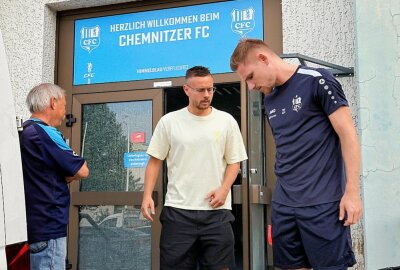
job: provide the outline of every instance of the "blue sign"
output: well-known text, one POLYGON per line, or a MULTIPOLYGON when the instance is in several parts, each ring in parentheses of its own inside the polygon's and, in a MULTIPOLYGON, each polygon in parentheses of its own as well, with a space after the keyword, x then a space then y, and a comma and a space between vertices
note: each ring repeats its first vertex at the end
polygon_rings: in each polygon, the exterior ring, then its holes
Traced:
POLYGON ((213 74, 231 72, 229 64, 230 56, 239 40, 245 37, 263 39, 262 0, 236 0, 230 1, 142 12, 85 19, 75 21, 74 67, 73 84, 78 85, 176 77, 184 76, 187 69, 196 65, 208 66, 213 74))
POLYGON ((141 152, 137 151, 139 152, 134 152, 124 153, 124 167, 127 168, 142 168, 146 167, 147 163, 150 158, 150 156, 145 152, 141 152))

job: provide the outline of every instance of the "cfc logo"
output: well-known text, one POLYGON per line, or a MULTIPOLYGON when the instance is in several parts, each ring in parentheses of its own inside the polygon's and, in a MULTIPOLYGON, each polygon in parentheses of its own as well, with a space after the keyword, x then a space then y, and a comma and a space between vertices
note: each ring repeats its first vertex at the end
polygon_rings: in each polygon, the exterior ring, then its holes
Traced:
POLYGON ((82 27, 80 30, 80 44, 81 48, 88 51, 89 53, 100 45, 100 28, 99 26, 96 26, 92 27, 82 27))
POLYGON ((240 10, 236 9, 233 9, 231 13, 232 18, 231 27, 232 31, 241 35, 241 37, 245 37, 247 33, 252 31, 254 29, 255 25, 254 15, 255 11, 252 7, 240 10))
POLYGON ((297 94, 292 100, 292 105, 293 111, 299 112, 302 107, 302 101, 301 96, 300 98, 297 94))
POLYGON ((88 63, 87 64, 87 73, 84 73, 83 77, 86 79, 87 79, 87 84, 91 84, 91 79, 94 78, 95 74, 95 73, 92 72, 93 66, 94 65, 90 62, 88 63))

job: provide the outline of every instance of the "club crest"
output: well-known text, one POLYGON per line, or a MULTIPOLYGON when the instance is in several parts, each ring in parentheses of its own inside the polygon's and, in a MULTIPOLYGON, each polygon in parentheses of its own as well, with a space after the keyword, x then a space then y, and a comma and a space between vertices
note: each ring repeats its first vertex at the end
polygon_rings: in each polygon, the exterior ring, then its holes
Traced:
POLYGON ((240 10, 236 9, 233 9, 231 13, 232 18, 231 27, 232 31, 239 34, 242 38, 246 36, 246 34, 252 31, 255 27, 255 23, 254 16, 255 11, 252 7, 240 10))
POLYGON ((81 48, 89 52, 90 53, 96 48, 100 45, 100 28, 99 26, 95 26, 93 27, 82 27, 80 31, 80 44, 81 48))
POLYGON ((292 107, 294 111, 299 112, 299 111, 302 107, 302 105, 301 96, 300 98, 297 94, 292 100, 292 107))

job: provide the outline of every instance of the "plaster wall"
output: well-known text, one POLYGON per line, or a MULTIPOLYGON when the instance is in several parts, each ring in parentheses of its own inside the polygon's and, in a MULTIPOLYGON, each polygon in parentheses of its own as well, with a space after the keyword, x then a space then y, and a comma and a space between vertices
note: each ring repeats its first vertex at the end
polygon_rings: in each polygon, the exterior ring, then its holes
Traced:
MULTIPOLYGON (((346 67, 355 67, 355 33, 354 10, 354 1, 350 0, 332 0, 328 1, 302 0, 282 0, 283 26, 283 53, 298 53, 346 67)), ((359 117, 358 112, 359 104, 359 100, 354 77, 344 77, 338 79, 342 85, 351 108, 353 115, 353 119, 357 127, 359 126, 359 117)), ((352 226, 352 234, 353 246, 357 262, 353 269, 364 269, 364 250, 363 227, 361 222, 352 226)))
POLYGON ((356 56, 357 60, 356 81, 360 96, 360 117, 359 125, 362 132, 362 157, 363 163, 362 174, 364 197, 365 254, 367 269, 380 269, 388 267, 400 266, 400 144, 400 123, 399 119, 400 111, 400 4, 399 0, 375 1, 356 0, 356 56))

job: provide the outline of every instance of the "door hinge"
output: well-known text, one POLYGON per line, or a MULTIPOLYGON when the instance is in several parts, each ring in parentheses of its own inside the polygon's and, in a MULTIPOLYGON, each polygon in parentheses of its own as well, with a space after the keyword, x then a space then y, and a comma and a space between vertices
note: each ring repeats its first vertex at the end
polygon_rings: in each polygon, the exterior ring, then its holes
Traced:
POLYGON ((67 120, 66 125, 68 127, 72 127, 75 122, 76 124, 77 119, 72 115, 74 114, 67 114, 66 117, 67 120))

